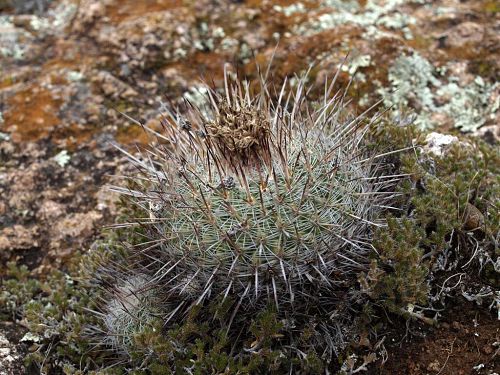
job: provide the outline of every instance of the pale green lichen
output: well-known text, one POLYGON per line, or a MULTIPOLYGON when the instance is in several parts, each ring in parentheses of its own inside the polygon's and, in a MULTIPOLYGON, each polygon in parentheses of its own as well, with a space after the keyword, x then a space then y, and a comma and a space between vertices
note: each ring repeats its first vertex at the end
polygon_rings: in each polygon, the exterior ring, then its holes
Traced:
POLYGON ((196 107, 200 108, 204 108, 207 103, 208 93, 208 89, 204 86, 199 85, 201 86, 196 86, 190 87, 188 91, 184 93, 183 98, 196 107))
MULTIPOLYGON (((181 59, 187 56, 188 52, 184 49, 182 48, 178 48, 174 50, 173 53, 174 58, 178 58, 181 59)), ((196 49, 196 46, 195 47, 196 49)))
POLYGON ((377 38, 386 35, 383 28, 394 30, 401 30, 405 39, 412 39, 413 37, 409 26, 416 23, 416 19, 408 14, 404 14, 397 10, 397 7, 409 2, 406 0, 389 0, 382 2, 375 0, 369 0, 364 7, 360 7, 358 3, 354 1, 348 1, 328 0, 322 2, 322 6, 331 10, 325 13, 320 14, 317 18, 294 28, 295 33, 303 35, 308 35, 325 30, 334 28, 340 25, 349 24, 354 24, 359 26, 365 28, 365 37, 370 38, 377 38))
POLYGON ((247 43, 242 43, 240 46, 240 48, 238 56, 241 60, 244 63, 248 63, 250 60, 252 56, 252 50, 247 43))
POLYGON ((21 60, 24 58, 28 45, 27 41, 32 39, 32 36, 26 31, 16 27, 12 22, 12 16, 0 16, 0 55, 4 57, 9 57, 15 60, 21 60))
POLYGON ((219 26, 214 29, 212 33, 213 37, 218 38, 224 38, 226 34, 223 28, 219 26))
POLYGON ((320 4, 323 7, 334 8, 342 11, 354 13, 360 10, 360 6, 357 0, 322 0, 320 4))
POLYGON ((75 82, 80 81, 84 78, 84 74, 82 72, 70 70, 70 71, 67 72, 67 79, 70 81, 75 82))
POLYGON ((201 22, 198 26, 198 34, 200 38, 193 40, 193 45, 195 49, 202 51, 212 51, 216 49, 216 46, 221 45, 224 40, 223 38, 227 35, 226 34, 223 28, 219 26, 212 28, 205 22, 201 22))
POLYGON ((46 18, 45 17, 33 16, 30 21, 30 25, 33 30, 38 31, 45 30, 50 28, 50 21, 46 18))
POLYGON ((453 14, 457 12, 457 8, 455 7, 446 7, 442 6, 440 7, 428 7, 428 9, 430 9, 434 15, 439 16, 453 14))
POLYGON ((388 79, 390 83, 389 87, 380 88, 378 92, 383 96, 385 106, 393 106, 395 115, 401 115, 399 108, 414 107, 418 113, 415 123, 422 129, 431 129, 439 125, 432 118, 432 114, 436 113, 444 115, 453 121, 453 125, 465 132, 471 132, 476 130, 487 122, 497 112, 500 105, 497 100, 492 104, 490 99, 495 91, 500 87, 499 83, 491 84, 486 82, 478 75, 473 81, 467 84, 460 84, 461 80, 455 76, 444 77, 447 71, 446 67, 438 70, 428 61, 416 52, 412 55, 403 55, 396 59, 393 65, 389 68, 388 79))
POLYGON ((273 6, 273 9, 278 12, 282 13, 287 17, 297 13, 305 13, 306 9, 303 3, 299 2, 284 7, 277 5, 273 6))
POLYGON ((356 76, 357 80, 362 82, 366 81, 366 77, 363 73, 359 72, 359 68, 369 67, 371 64, 371 55, 358 55, 351 60, 349 64, 343 64, 341 70, 348 73, 352 76, 357 72, 356 76))
POLYGON ((453 117, 455 127, 459 128, 463 131, 467 132, 471 132, 476 130, 486 123, 489 118, 493 117, 499 106, 499 97, 493 105, 489 100, 493 92, 500 87, 499 83, 491 84, 486 83, 479 75, 474 80, 474 81, 464 87, 459 86, 460 80, 456 77, 449 77, 449 83, 438 90, 436 94, 439 97, 450 97, 451 99, 439 110, 453 117))
POLYGON ((33 34, 20 27, 16 27, 12 21, 12 16, 0 16, 0 56, 11 58, 15 60, 24 60, 26 53, 31 47, 29 42, 33 41, 35 37, 39 38, 59 32, 67 26, 77 11, 76 5, 68 1, 63 1, 54 8, 47 11, 43 16, 39 15, 28 15, 30 29, 36 33, 33 34))
POLYGON ((60 31, 66 27, 70 22, 74 16, 77 10, 77 6, 71 2, 67 1, 63 1, 57 5, 54 9, 49 9, 46 15, 42 16, 32 16, 30 23, 31 27, 35 30, 41 33, 49 34, 53 34, 60 31))
POLYGON ((230 37, 226 37, 221 41, 220 46, 222 49, 223 50, 227 50, 232 49, 238 46, 239 45, 239 41, 236 39, 230 37))
POLYGON ((67 151, 68 150, 63 150, 53 157, 54 160, 59 166, 64 167, 68 164, 71 158, 67 151))
POLYGON ((417 117, 416 124, 421 128, 430 128, 427 123, 428 119, 425 115, 436 109, 433 99, 432 88, 441 86, 441 82, 435 75, 435 70, 431 63, 417 53, 409 56, 404 55, 397 58, 389 69, 388 76, 390 87, 386 88, 381 88, 377 91, 383 96, 385 106, 393 106, 396 115, 400 115, 399 110, 400 107, 412 107, 412 103, 416 102, 424 115, 417 117))
POLYGON ((34 343, 38 343, 42 341, 42 337, 36 334, 30 333, 32 332, 28 332, 21 338, 20 342, 34 343))

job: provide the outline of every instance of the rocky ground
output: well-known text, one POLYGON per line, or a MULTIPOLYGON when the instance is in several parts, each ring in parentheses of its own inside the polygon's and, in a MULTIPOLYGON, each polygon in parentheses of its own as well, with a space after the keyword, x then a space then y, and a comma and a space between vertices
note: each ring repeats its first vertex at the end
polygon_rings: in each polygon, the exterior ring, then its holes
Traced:
MULTIPOLYGON (((302 1, 156 0, 0 0, 0 260, 3 267, 11 259, 27 265, 40 278, 54 267, 62 268, 75 251, 85 251, 98 236, 103 226, 114 221, 115 199, 104 187, 123 166, 123 158, 112 144, 116 143, 130 147, 148 141, 142 129, 118 113, 123 112, 153 127, 158 126, 158 109, 162 103, 173 106, 200 99, 200 77, 220 87, 224 63, 228 62, 241 74, 253 78, 256 62, 265 67, 273 56, 272 79, 279 82, 287 76, 302 73, 312 65, 309 80, 320 85, 340 68, 340 84, 347 84, 357 70, 355 80, 349 89, 358 111, 382 98, 396 118, 403 107, 412 108, 417 126, 449 133, 467 132, 496 143, 500 135, 500 4, 494 0, 306 0, 302 1), (341 67, 340 63, 348 53, 348 64, 341 67)), ((495 317, 476 310, 471 303, 444 318, 443 326, 432 331, 391 333, 387 363, 372 369, 375 373, 446 374, 492 374, 500 369, 500 328, 495 317)), ((23 347, 7 325, 0 327, 0 373, 8 373, 18 366, 23 347)))

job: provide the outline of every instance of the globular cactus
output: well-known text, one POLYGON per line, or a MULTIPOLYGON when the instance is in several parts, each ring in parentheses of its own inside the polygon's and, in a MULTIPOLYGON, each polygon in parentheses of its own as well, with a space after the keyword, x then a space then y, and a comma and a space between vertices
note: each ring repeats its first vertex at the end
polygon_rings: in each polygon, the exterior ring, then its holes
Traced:
MULTIPOLYGON (((369 258, 373 251, 370 240, 373 227, 384 225, 380 212, 388 210, 396 194, 393 188, 399 178, 386 173, 385 155, 368 150, 362 137, 379 116, 368 118, 367 113, 348 119, 345 97, 342 93, 331 94, 335 81, 325 88, 324 98, 318 103, 309 103, 304 78, 299 80, 294 90, 288 90, 287 81, 278 92, 261 77, 259 94, 253 95, 248 84, 232 78, 225 73, 225 91, 208 90, 206 108, 192 108, 184 116, 164 109, 164 132, 160 134, 148 129, 159 141, 139 158, 126 153, 139 172, 133 178, 135 188, 114 187, 128 197, 143 213, 134 225, 142 228, 143 242, 134 244, 124 267, 129 278, 148 274, 149 284, 160 290, 162 297, 172 308, 162 315, 166 325, 172 320, 182 321, 190 309, 209 300, 230 298, 234 305, 229 327, 236 316, 250 317, 272 304, 278 313, 291 319, 295 314, 306 318, 309 308, 333 320, 322 327, 326 330, 339 324, 336 317, 360 296, 356 289, 358 273, 369 270, 369 258)), ((331 352, 339 340, 324 339, 331 352)))
POLYGON ((126 280, 116 281, 120 284, 115 285, 110 292, 101 302, 101 311, 93 311, 101 317, 102 323, 102 327, 94 326, 87 327, 87 336, 92 337, 99 346, 103 345, 109 348, 118 354, 127 355, 134 349, 134 337, 152 326, 158 319, 158 314, 160 313, 159 302, 155 293, 150 288, 150 282, 147 275, 127 275, 126 280))

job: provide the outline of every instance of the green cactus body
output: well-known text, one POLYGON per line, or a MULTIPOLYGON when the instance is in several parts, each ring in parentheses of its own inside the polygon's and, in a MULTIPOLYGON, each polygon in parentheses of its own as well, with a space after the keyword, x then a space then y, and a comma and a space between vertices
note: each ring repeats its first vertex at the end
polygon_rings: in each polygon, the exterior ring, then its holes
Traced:
MULTIPOLYGON (((335 159, 321 160, 329 150, 313 144, 315 140, 305 140, 303 144, 291 144, 288 157, 288 181, 284 174, 275 173, 264 180, 257 170, 245 171, 246 182, 242 183, 228 173, 220 179, 209 179, 207 165, 193 164, 194 174, 187 164, 176 181, 173 199, 165 199, 160 192, 156 201, 162 208, 154 213, 156 220, 151 223, 152 237, 166 236, 153 253, 166 263, 176 264, 176 268, 159 270, 155 276, 164 280, 170 279, 169 272, 185 274, 192 281, 178 287, 180 294, 188 288, 198 297, 210 293, 247 293, 250 299, 256 299, 263 293, 274 300, 278 308, 286 294, 288 301, 293 299, 295 287, 312 278, 316 287, 328 287, 332 271, 360 266, 359 262, 366 252, 363 245, 358 243, 358 237, 366 233, 367 215, 364 193, 370 192, 370 185, 362 179, 362 166, 352 163, 340 166, 335 159), (303 152, 310 153, 304 160, 303 152)), ((347 160, 349 155, 334 155, 347 160)))
POLYGON ((381 158, 363 147, 363 136, 367 128, 379 118, 366 119, 365 114, 346 121, 343 97, 326 92, 324 102, 314 109, 305 99, 304 80, 300 80, 293 94, 285 95, 286 82, 276 102, 268 96, 269 87, 263 82, 259 95, 251 96, 247 85, 231 80, 226 73, 225 93, 208 92, 208 108, 193 110, 184 116, 165 111, 164 134, 156 134, 159 142, 140 158, 127 154, 141 172, 134 180, 135 189, 114 188, 130 197, 143 213, 144 218, 137 222, 146 238, 131 249, 125 268, 128 276, 148 275, 149 283, 172 308, 164 313, 165 323, 182 318, 193 307, 215 299, 235 301, 229 325, 238 314, 256 314, 271 305, 288 316, 312 308, 328 316, 338 316, 350 300, 357 298, 356 288, 358 272, 369 269, 371 227, 383 225, 379 212, 388 208, 395 195, 392 188, 398 176, 384 175, 386 167, 381 158))

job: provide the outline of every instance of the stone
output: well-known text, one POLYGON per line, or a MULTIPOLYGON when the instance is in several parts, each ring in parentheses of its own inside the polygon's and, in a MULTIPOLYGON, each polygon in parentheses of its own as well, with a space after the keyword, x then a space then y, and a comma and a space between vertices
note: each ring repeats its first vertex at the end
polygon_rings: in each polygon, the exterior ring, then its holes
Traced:
POLYGON ((463 22, 448 30, 443 36, 444 38, 443 43, 445 47, 454 48, 460 48, 472 44, 480 44, 484 37, 484 28, 482 25, 472 22, 463 22))
POLYGON ((40 246, 39 245, 37 239, 39 230, 38 226, 27 227, 20 225, 14 225, 14 226, 5 228, 0 231, 0 252, 6 251, 21 250, 25 250, 40 246))
POLYGON ((445 149, 455 142, 458 142, 458 138, 455 136, 433 132, 426 136, 425 141, 426 143, 423 148, 424 152, 433 154, 437 156, 442 156, 445 149))

